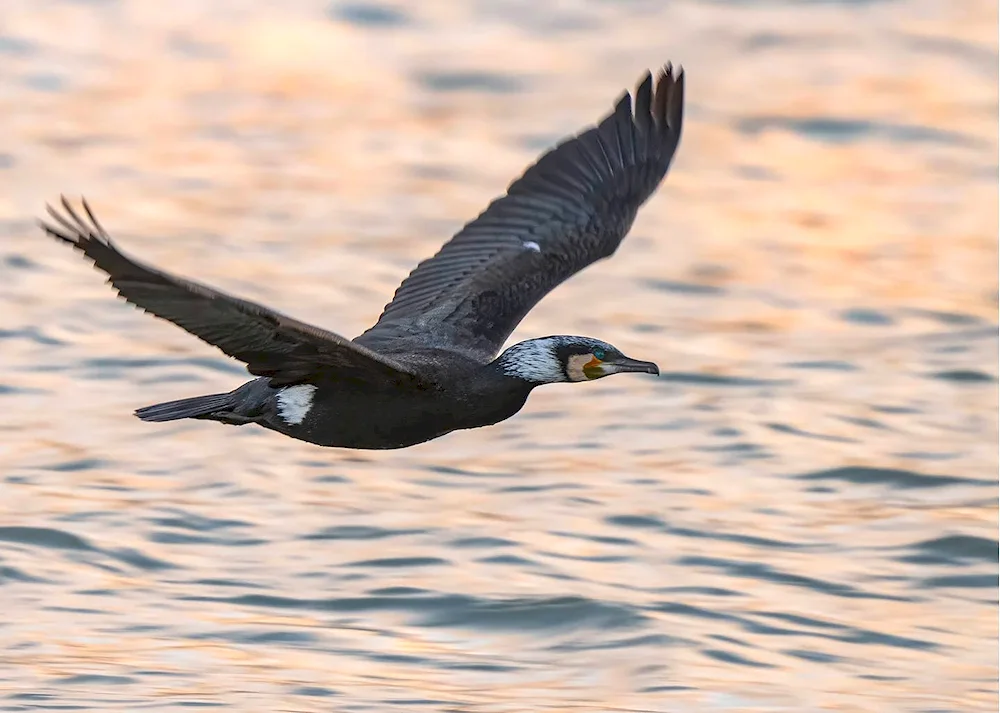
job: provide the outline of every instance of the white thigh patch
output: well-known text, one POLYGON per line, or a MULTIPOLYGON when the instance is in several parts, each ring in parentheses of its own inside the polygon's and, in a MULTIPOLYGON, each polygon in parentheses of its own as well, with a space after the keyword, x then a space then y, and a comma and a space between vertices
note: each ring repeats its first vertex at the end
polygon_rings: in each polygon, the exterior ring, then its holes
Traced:
POLYGON ((287 423, 291 425, 297 425, 302 423, 311 408, 317 386, 309 384, 303 384, 284 388, 277 396, 277 404, 280 417, 287 423))

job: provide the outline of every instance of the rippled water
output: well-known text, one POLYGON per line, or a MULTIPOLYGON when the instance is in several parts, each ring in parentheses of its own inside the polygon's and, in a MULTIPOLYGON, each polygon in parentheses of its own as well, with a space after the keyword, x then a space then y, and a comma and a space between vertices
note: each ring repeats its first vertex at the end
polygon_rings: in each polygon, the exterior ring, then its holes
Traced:
POLYGON ((710 710, 968 711, 997 709, 997 4, 914 0, 802 2, 566 2, 284 3, 5 0, 0 25, 0 493, 0 709, 174 710, 212 706, 244 711, 699 711, 710 710), (128 252, 353 336, 372 322, 405 272, 484 206, 546 145, 600 116, 643 69, 670 59, 686 65, 689 101, 684 139, 673 169, 617 256, 568 282, 527 318, 514 338, 560 333, 592 334, 662 366, 664 374, 538 389, 520 415, 500 425, 388 454, 320 449, 263 431, 204 423, 142 424, 130 412, 151 402, 233 387, 244 371, 179 330, 124 306, 81 259, 41 236, 31 220, 58 192, 85 193, 128 252))

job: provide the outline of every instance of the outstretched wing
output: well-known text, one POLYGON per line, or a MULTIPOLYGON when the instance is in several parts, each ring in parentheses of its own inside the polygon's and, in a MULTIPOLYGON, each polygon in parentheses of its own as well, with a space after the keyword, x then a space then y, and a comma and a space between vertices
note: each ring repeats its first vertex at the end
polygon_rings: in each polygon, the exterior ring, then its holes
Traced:
POLYGON ((84 201, 85 219, 62 197, 63 214, 46 206, 54 223, 39 222, 46 232, 81 251, 109 276, 109 281, 124 299, 145 311, 175 324, 247 365, 250 374, 271 377, 274 386, 306 381, 319 375, 387 384, 419 380, 412 372, 388 358, 336 334, 296 320, 257 304, 231 296, 203 285, 162 272, 133 260, 118 250, 84 201))
POLYGON ((637 86, 634 99, 625 92, 612 113, 596 126, 559 144, 538 160, 475 220, 468 224, 433 257, 419 264, 400 286, 376 324, 355 341, 374 347, 411 342, 459 351, 483 362, 493 359, 511 332, 532 307, 554 287, 595 261, 612 255, 630 228, 638 210, 663 180, 679 142, 682 128, 684 76, 668 64, 657 73, 655 85, 648 71, 637 86))

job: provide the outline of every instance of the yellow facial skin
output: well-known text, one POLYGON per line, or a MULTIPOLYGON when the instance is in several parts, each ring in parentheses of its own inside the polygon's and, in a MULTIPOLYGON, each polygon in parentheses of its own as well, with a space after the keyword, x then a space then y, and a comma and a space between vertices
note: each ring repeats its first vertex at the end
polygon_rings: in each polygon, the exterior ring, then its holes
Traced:
POLYGON ((567 365, 567 373, 569 380, 574 382, 597 379, 607 374, 601 369, 602 362, 591 354, 570 355, 567 365))
POLYGON ((596 379, 606 375, 607 373, 601 367, 604 363, 595 356, 591 355, 592 357, 587 363, 583 365, 583 372, 587 379, 596 379))

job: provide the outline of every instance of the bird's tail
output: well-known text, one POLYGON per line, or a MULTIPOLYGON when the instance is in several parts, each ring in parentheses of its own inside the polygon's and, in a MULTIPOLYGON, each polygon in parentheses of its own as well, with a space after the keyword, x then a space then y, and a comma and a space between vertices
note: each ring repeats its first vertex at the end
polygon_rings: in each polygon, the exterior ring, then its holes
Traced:
POLYGON ((232 393, 225 393, 200 396, 156 404, 141 408, 135 411, 135 415, 143 421, 158 422, 169 421, 187 418, 204 418, 214 413, 230 411, 235 405, 232 393))

